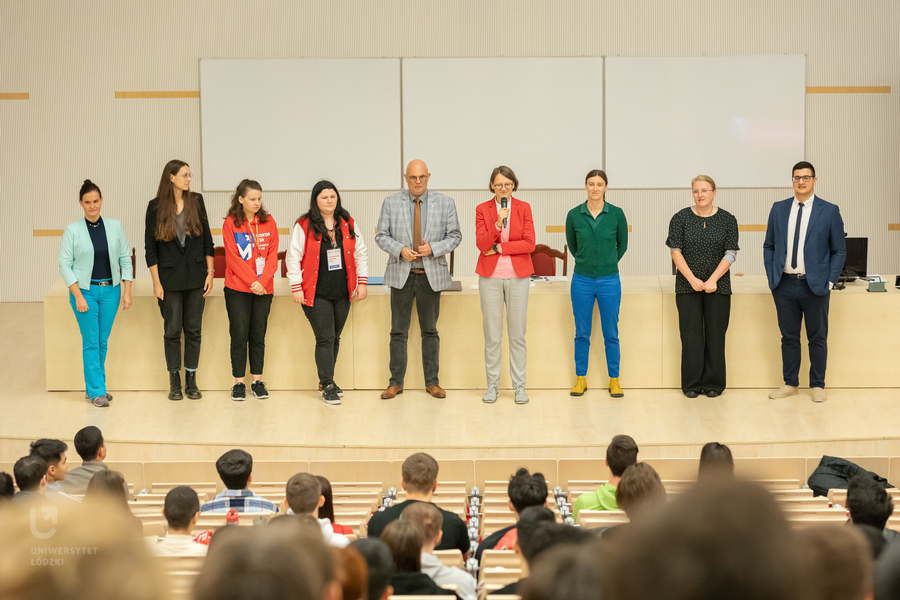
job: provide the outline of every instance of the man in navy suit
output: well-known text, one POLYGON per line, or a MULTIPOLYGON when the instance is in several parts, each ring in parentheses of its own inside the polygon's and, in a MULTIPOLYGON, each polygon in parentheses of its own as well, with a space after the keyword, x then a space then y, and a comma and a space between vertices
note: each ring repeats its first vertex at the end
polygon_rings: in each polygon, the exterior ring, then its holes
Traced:
POLYGON ((776 308, 782 339, 783 376, 785 385, 769 394, 770 398, 784 398, 798 394, 801 353, 800 339, 801 323, 805 317, 810 359, 809 382, 814 402, 823 402, 828 399, 824 389, 827 355, 828 314, 831 287, 837 283, 846 255, 844 226, 838 207, 814 195, 816 180, 814 165, 804 161, 793 166, 792 175, 794 197, 775 203, 770 211, 764 245, 764 264, 776 308))

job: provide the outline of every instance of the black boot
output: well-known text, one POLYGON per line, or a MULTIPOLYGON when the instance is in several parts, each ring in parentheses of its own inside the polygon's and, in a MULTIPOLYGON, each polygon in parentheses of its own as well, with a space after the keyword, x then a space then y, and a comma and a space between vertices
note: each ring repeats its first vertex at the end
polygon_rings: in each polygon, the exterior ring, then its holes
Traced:
POLYGON ((196 380, 196 372, 192 371, 186 370, 185 375, 185 393, 189 399, 199 399, 203 397, 197 385, 196 380))
POLYGON ((170 391, 167 398, 174 401, 183 400, 180 371, 169 372, 170 384, 170 391))

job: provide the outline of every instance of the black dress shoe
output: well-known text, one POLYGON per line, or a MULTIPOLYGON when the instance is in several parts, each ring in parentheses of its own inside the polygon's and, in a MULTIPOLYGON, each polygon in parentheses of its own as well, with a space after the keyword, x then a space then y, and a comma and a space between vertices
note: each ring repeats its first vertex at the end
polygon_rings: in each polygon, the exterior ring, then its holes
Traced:
POLYGON ((697 398, 699 394, 695 391, 691 390, 689 391, 685 391, 684 394, 687 398, 697 398))
POLYGON ((706 392, 706 396, 710 398, 715 398, 721 395, 719 394, 721 393, 711 390, 706 392))

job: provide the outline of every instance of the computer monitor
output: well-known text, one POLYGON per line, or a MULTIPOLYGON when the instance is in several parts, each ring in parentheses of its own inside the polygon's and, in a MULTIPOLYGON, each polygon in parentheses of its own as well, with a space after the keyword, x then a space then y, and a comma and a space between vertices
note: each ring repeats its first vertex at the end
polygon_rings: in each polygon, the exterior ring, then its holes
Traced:
POLYGON ((863 237, 857 238, 845 237, 846 247, 846 255, 840 278, 841 280, 850 281, 861 277, 865 277, 867 273, 867 258, 868 238, 863 237))

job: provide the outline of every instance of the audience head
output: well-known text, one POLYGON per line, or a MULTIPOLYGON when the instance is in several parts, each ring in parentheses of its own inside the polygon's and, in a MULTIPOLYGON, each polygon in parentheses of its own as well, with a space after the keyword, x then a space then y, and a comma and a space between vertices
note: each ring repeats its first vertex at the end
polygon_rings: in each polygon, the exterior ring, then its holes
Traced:
POLYGON ((76 451, 83 461, 88 462, 97 460, 102 461, 106 458, 106 445, 100 429, 94 426, 87 426, 78 431, 74 438, 74 444, 76 451))
POLYGON ((900 542, 887 545, 875 566, 874 589, 874 596, 875 600, 894 600, 900 597, 900 542))
POLYGON ((233 449, 222 455, 216 462, 216 468, 219 475, 227 489, 237 490, 241 490, 247 487, 251 477, 252 469, 252 458, 250 454, 240 449, 233 449))
MULTIPOLYGON (((523 600, 600 600, 602 585, 600 569, 595 550, 586 550, 586 546, 580 545, 565 544, 547 551, 529 572, 529 576, 517 589, 523 600)), ((586 544, 597 544, 597 540, 592 540, 586 544)))
POLYGON ((532 506, 543 506, 547 504, 548 490, 545 477, 540 473, 530 474, 528 470, 520 467, 511 478, 508 487, 509 504, 512 510, 519 514, 525 509, 532 506))
POLYGON ((422 529, 423 537, 423 549, 433 550, 433 547, 439 544, 442 536, 443 515, 437 507, 431 503, 417 502, 407 506, 402 512, 401 519, 412 521, 422 529))
POLYGON ((321 600, 337 596, 333 591, 340 586, 335 582, 332 556, 325 544, 318 526, 308 526, 295 519, 285 520, 278 527, 221 527, 214 536, 216 543, 212 543, 194 588, 194 600, 236 600, 290 598, 305 600, 321 600), (227 535, 218 537, 218 531, 228 530, 227 535))
POLYGON ((424 535, 421 527, 412 521, 400 519, 389 523, 384 529, 381 535, 381 539, 388 547, 392 554, 395 573, 419 572, 421 568, 421 552, 424 541, 424 535))
POLYGON ((540 522, 528 534, 525 548, 520 544, 520 550, 529 565, 536 563, 543 556, 545 552, 554 547, 566 545, 576 545, 597 539, 593 534, 578 527, 558 523, 554 522, 540 522))
POLYGON ((164 582, 141 537, 124 533, 132 530, 134 517, 124 511, 102 507, 86 507, 78 502, 55 506, 56 512, 44 514, 47 508, 40 508, 33 513, 14 510, 0 510, 0 531, 4 540, 0 547, 0 598, 7 600, 81 600, 161 600, 169 597, 164 590, 164 582))
POLYGON ((199 498, 196 492, 190 486, 177 486, 169 491, 165 497, 163 513, 167 521, 170 531, 175 530, 181 531, 189 530, 194 522, 195 518, 199 513, 200 507, 199 498))
POLYGON ((734 465, 732 454, 728 446, 715 442, 711 442, 704 445, 701 451, 698 472, 698 480, 702 480, 708 477, 713 476, 733 477, 734 465))
POLYGON ((342 588, 342 600, 367 600, 368 572, 366 562, 357 550, 349 546, 340 549, 332 547, 331 551, 335 566, 335 578, 342 588))
POLYGON ((317 475, 316 478, 319 482, 321 490, 321 495, 324 499, 324 503, 319 508, 317 516, 320 519, 327 519, 333 524, 335 523, 334 512, 332 488, 328 479, 317 475))
POLYGON ((877 560, 888 543, 884 536, 884 530, 868 525, 863 524, 861 525, 853 525, 866 539, 871 551, 871 556, 873 560, 877 560))
POLYGON ((128 507, 127 486, 123 476, 120 472, 112 470, 102 470, 93 475, 87 486, 84 498, 85 502, 94 502, 99 499, 105 499, 111 504, 128 507))
POLYGON ((390 549, 384 542, 377 538, 364 538, 353 541, 349 546, 359 552, 365 561, 368 569, 368 600, 385 600, 394 593, 391 583, 394 572, 393 560, 390 549))
POLYGON ((15 491, 12 476, 5 472, 0 472, 0 501, 13 498, 15 491))
POLYGON ((533 557, 535 549, 532 544, 532 539, 538 528, 547 523, 551 524, 555 524, 555 516, 551 510, 544 506, 533 506, 522 511, 517 526, 517 545, 522 556, 529 565, 533 557))
POLYGON ((432 457, 425 453, 417 453, 408 457, 404 462, 402 466, 402 480, 404 489, 410 492, 424 494, 430 494, 436 487, 439 468, 437 461, 432 457))
POLYGON ((614 477, 621 477, 626 468, 636 463, 638 454, 638 447, 633 438, 627 435, 616 435, 612 440, 607 449, 606 456, 606 463, 610 471, 614 477))
POLYGON ((31 455, 19 459, 14 466, 14 475, 16 484, 20 491, 31 492, 37 492, 42 490, 46 484, 46 478, 48 467, 46 461, 39 456, 35 455, 31 455))
POLYGON ((637 514, 663 506, 666 501, 666 491, 658 474, 650 464, 641 462, 633 464, 625 470, 617 487, 615 495, 617 505, 628 515, 629 519, 633 520, 637 514))
POLYGON ((628 534, 616 537, 615 551, 604 557, 601 567, 606 596, 618 600, 638 600, 664 597, 668 600, 687 600, 735 597, 736 590, 742 600, 786 600, 802 597, 802 584, 797 576, 801 567, 795 539, 781 510, 771 495, 760 486, 742 481, 726 482, 714 480, 702 486, 695 486, 658 512, 630 525, 628 534))
POLYGON ((855 477, 849 482, 847 494, 847 508, 853 523, 859 525, 863 524, 875 527, 880 530, 884 529, 894 509, 892 500, 886 490, 876 481, 872 477, 865 475, 860 475, 855 477))
POLYGON ((803 580, 810 597, 820 600, 861 600, 871 594, 873 583, 873 566, 869 544, 862 533, 856 527, 845 527, 837 525, 817 525, 795 532, 799 552, 803 562, 803 580))
POLYGON ((315 476, 308 473, 297 473, 288 482, 286 488, 286 502, 295 515, 308 515, 314 513, 321 505, 322 500, 321 487, 319 481, 315 476))
POLYGON ((45 461, 48 466, 47 470, 48 482, 63 481, 68 469, 66 453, 67 448, 67 444, 59 440, 53 439, 40 439, 30 444, 30 454, 39 456, 45 461))

